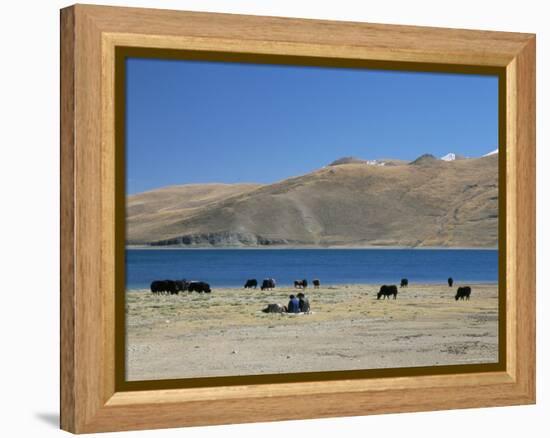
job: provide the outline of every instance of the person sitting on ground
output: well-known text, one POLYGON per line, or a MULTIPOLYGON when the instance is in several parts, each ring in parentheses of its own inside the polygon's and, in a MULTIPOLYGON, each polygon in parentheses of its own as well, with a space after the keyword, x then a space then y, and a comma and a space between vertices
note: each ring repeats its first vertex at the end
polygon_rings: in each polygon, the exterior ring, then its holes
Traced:
POLYGON ((287 307, 288 309, 288 313, 299 313, 300 311, 299 301, 292 293, 289 297, 289 299, 290 299, 287 307))
POLYGON ((299 293, 297 296, 299 300, 299 306, 300 312, 307 313, 311 312, 310 311, 310 304, 308 299, 303 293, 299 293))

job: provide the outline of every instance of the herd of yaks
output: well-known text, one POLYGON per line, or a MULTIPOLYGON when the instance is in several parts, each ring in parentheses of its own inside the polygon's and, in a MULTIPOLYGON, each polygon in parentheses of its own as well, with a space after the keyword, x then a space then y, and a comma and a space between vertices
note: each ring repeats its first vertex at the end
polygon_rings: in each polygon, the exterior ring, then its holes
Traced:
MULTIPOLYGON (((262 281, 261 290, 270 290, 276 288, 276 283, 275 279, 271 278, 267 278, 262 281)), ((294 280, 294 288, 306 289, 308 286, 308 282, 306 278, 302 280, 294 280)), ((249 279, 245 282, 244 287, 245 289, 252 288, 256 289, 259 283, 258 283, 257 279, 249 279)), ((314 288, 319 288, 321 284, 319 279, 314 279, 313 282, 314 288)))
POLYGON ((184 279, 182 280, 157 280, 152 282, 150 286, 151 292, 154 294, 178 294, 183 291, 187 292, 210 293, 211 289, 208 283, 201 281, 188 281, 184 279))
MULTIPOLYGON (((390 298, 392 295, 395 300, 397 297, 398 289, 396 285, 382 285, 377 295, 377 299, 384 298, 382 299, 390 298)), ((471 293, 471 286, 462 286, 458 288, 455 296, 455 300, 469 300, 471 293)), ((407 287, 409 282, 407 278, 402 278, 400 284, 400 288, 407 287)), ((453 278, 449 277, 447 281, 449 286, 452 287, 454 282, 453 278)))
MULTIPOLYGON (((184 279, 182 280, 156 280, 151 283, 150 287, 152 294, 179 294, 179 292, 188 292, 211 293, 211 289, 209 284, 203 281, 188 281, 184 279)), ((398 292, 397 285, 382 285, 377 295, 377 299, 383 298, 384 299, 392 297, 396 300, 398 292)), ((458 287, 454 300, 469 300, 471 293, 471 287, 467 286, 458 287)), ((267 278, 262 281, 261 290, 273 290, 276 286, 276 281, 272 278, 267 278)), ((308 287, 308 280, 294 280, 294 288, 305 289, 308 287)), ((245 282, 244 289, 252 288, 256 289, 259 282, 255 279, 249 279, 245 282)), ((409 282, 407 278, 402 278, 400 284, 400 288, 407 287, 409 282)), ((314 288, 320 288, 320 279, 313 279, 314 288)), ((449 287, 453 287, 453 278, 449 277, 448 282, 449 287)))

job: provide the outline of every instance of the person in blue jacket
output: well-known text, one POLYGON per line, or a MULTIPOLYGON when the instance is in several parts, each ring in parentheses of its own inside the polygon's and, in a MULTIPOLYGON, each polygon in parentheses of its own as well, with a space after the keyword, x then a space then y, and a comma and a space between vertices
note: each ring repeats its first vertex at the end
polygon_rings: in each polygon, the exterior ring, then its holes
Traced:
POLYGON ((292 293, 289 297, 288 309, 288 313, 298 313, 300 312, 299 301, 292 293))

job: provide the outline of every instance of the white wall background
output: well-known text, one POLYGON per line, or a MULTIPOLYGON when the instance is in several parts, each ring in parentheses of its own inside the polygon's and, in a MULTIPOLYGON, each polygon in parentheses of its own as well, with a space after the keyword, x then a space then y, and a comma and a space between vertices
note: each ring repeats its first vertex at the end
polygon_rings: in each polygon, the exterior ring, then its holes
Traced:
MULTIPOLYGON (((60 436, 65 433, 58 430, 59 356, 59 248, 59 52, 59 9, 71 3, 55 0, 4 1, 0 6, 0 191, 0 269, 2 285, 0 304, 0 413, 0 434, 7 437, 29 436, 38 437, 60 436)), ((550 187, 548 137, 549 17, 544 1, 494 1, 464 0, 457 2, 417 0, 367 2, 363 1, 247 0, 113 1, 108 4, 117 5, 357 21, 529 32, 537 34, 538 77, 537 108, 538 171, 537 182, 538 250, 538 405, 530 406, 315 420, 125 433, 125 436, 166 437, 185 435, 192 438, 229 437, 272 437, 284 435, 303 435, 351 437, 378 436, 436 437, 440 438, 489 436, 514 437, 526 434, 534 437, 547 436, 550 412, 549 356, 548 331, 550 327, 549 302, 542 279, 549 262, 549 235, 544 225, 550 220, 547 191, 550 187)))

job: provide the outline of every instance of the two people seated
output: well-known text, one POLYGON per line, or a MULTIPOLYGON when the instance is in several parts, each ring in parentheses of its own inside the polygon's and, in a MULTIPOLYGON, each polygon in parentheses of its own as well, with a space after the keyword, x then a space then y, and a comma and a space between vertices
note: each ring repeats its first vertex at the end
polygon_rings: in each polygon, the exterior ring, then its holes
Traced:
POLYGON ((302 293, 298 293, 296 296, 292 294, 289 296, 289 302, 287 308, 287 313, 306 313, 310 312, 310 304, 308 298, 302 293))

